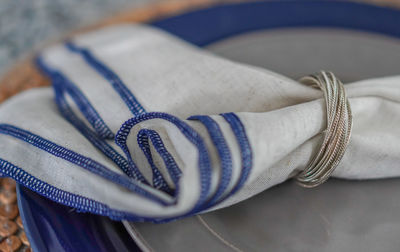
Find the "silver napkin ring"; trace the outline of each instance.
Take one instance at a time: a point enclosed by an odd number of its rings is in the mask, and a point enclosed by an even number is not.
[[[306,85],[321,89],[323,92],[326,103],[327,119],[327,128],[323,131],[324,137],[319,152],[315,155],[311,161],[303,171],[297,175],[297,181],[301,186],[309,188],[315,187],[325,182],[330,176],[340,162],[350,141],[351,132],[353,123],[351,110],[349,102],[347,98],[343,84],[333,73],[322,71],[320,73],[304,77],[300,79],[300,82]]]

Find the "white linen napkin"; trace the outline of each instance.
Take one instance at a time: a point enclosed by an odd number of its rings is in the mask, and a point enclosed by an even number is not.
[[[40,88],[25,92],[10,99],[0,106],[0,171],[27,187],[51,199],[82,211],[105,215],[115,219],[126,219],[138,221],[165,221],[228,206],[243,200],[286,180],[304,169],[319,146],[325,126],[325,103],[322,92],[267,70],[234,62],[218,57],[184,42],[158,29],[142,25],[120,25],[77,36],[67,43],[54,46],[42,52],[37,61],[39,67],[51,78],[53,88]],[[345,84],[352,109],[354,121],[352,137],[344,158],[333,174],[337,177],[351,179],[367,179],[400,176],[400,76],[395,76]]]

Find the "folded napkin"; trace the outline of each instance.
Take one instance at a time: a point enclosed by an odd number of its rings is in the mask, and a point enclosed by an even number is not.
[[[226,60],[195,47],[158,29],[142,25],[120,25],[77,36],[63,44],[56,45],[42,52],[37,59],[37,65],[51,80],[53,88],[40,88],[21,93],[0,105],[0,171],[27,187],[53,200],[82,211],[105,215],[117,220],[124,219],[139,221],[166,221],[232,205],[286,180],[303,170],[314,154],[318,151],[322,136],[321,132],[326,128],[325,102],[321,91],[267,70]],[[350,179],[367,179],[400,176],[400,76],[366,80],[344,85],[354,114],[352,137],[344,157],[332,176]]]

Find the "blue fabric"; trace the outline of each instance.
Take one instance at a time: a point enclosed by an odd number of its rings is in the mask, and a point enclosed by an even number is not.
[[[84,60],[106,79],[110,83],[126,104],[134,116],[142,114],[146,112],[142,105],[138,102],[136,98],[123,82],[111,69],[107,67],[105,63],[100,61],[93,55],[91,51],[85,48],[80,47],[69,41],[70,42],[66,42],[66,47],[72,52],[77,53],[82,56]]]
[[[95,174],[111,181],[133,192],[160,203],[160,204],[167,205],[168,203],[164,202],[158,197],[147,190],[139,183],[130,179],[126,176],[121,175],[112,171],[101,164],[93,160],[47,140],[28,131],[6,124],[0,124],[0,133],[3,134],[8,135],[23,141],[43,150],[54,156],[61,158],[85,169]]]
[[[208,204],[212,206],[219,202],[222,195],[226,190],[231,180],[232,174],[232,160],[231,153],[224,137],[219,126],[211,117],[207,116],[193,116],[188,119],[193,120],[197,120],[204,124],[217,150],[220,159],[221,167],[221,172],[219,184],[215,193],[210,200]]]
[[[54,86],[57,86],[61,89],[65,90],[77,104],[78,107],[88,121],[99,135],[99,136],[103,138],[112,139],[114,135],[99,115],[95,109],[75,84],[70,81],[64,74],[46,65],[40,57],[36,57],[36,64],[40,70],[50,77]]]
[[[114,135],[88,101],[75,85],[74,85],[60,73],[48,67],[39,56],[37,58],[36,63],[44,73],[51,77],[53,86],[55,93],[55,100],[62,115],[73,125],[97,148],[121,168],[127,175],[140,181],[146,183],[144,177],[135,165],[129,165],[128,161],[109,145],[103,138],[110,138],[114,139]],[[72,110],[66,101],[65,93],[69,91],[68,86],[72,86],[72,89],[79,93],[78,97],[71,95],[78,104],[79,107],[87,119],[92,125],[99,126],[98,130],[96,130],[99,135],[97,135],[80,120]],[[84,102],[77,102],[82,101]]]
[[[175,161],[173,157],[168,151],[165,147],[161,138],[157,132],[153,130],[145,129],[141,129],[138,134],[138,144],[142,150],[151,166],[153,174],[153,186],[171,195],[176,195],[179,190],[179,179],[182,173]],[[160,155],[171,178],[174,183],[175,189],[169,187],[165,179],[159,169],[154,162],[150,149],[149,137],[158,154]]]
[[[242,168],[240,178],[234,189],[231,191],[230,195],[231,195],[238,191],[243,186],[247,179],[250,173],[252,166],[252,152],[251,147],[246,134],[246,130],[239,118],[236,114],[232,113],[221,114],[230,125],[235,135],[237,141],[240,147],[241,154]]]
[[[194,208],[189,212],[192,214],[205,209],[203,205],[206,201],[209,194],[210,189],[211,185],[211,165],[209,155],[205,144],[203,140],[199,134],[187,124],[183,121],[175,116],[164,113],[158,112],[150,112],[133,118],[124,123],[118,132],[116,136],[116,142],[127,155],[130,156],[129,150],[127,147],[127,137],[129,134],[131,129],[137,124],[144,121],[154,119],[162,119],[168,121],[176,126],[182,133],[185,137],[197,147],[199,156],[198,165],[200,176],[201,191],[200,196]]]

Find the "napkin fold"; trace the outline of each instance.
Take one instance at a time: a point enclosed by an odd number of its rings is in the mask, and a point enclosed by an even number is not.
[[[6,101],[0,107],[0,171],[25,186],[51,199],[82,211],[105,215],[118,220],[125,219],[137,221],[167,221],[232,205],[284,181],[301,171],[317,151],[326,125],[325,104],[322,92],[268,70],[227,60],[191,45],[161,30],[144,25],[118,25],[77,36],[66,42],[46,49],[37,57],[37,66],[51,79],[52,87],[29,90]],[[345,85],[353,113],[354,124],[350,143],[342,161],[333,174],[337,177],[351,179],[367,179],[400,176],[400,76],[394,76],[351,83]]]

